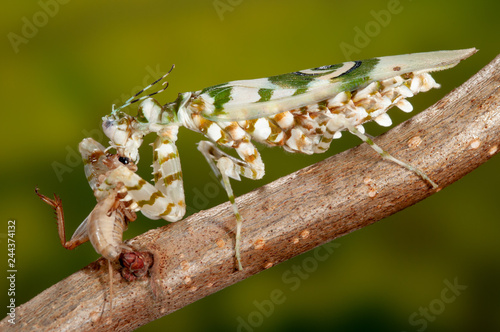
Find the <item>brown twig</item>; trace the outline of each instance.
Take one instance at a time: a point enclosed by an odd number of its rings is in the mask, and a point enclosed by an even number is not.
[[[234,219],[229,202],[191,216],[183,221],[150,231],[133,239],[132,244],[154,253],[154,263],[150,277],[132,282],[115,282],[114,311],[102,310],[108,291],[108,279],[105,261],[101,259],[54,285],[17,309],[17,325],[11,326],[5,318],[0,324],[0,329],[73,330],[129,331],[270,267],[355,230],[366,226],[420,201],[434,193],[427,183],[407,170],[392,163],[383,161],[365,144],[282,178],[239,198],[237,202],[244,217],[242,255],[243,271],[235,271],[234,254]],[[422,169],[443,188],[464,176],[497,153],[500,146],[500,55],[496,59],[465,83],[428,109],[376,139],[377,143],[397,157]],[[118,271],[113,279],[118,280]]]

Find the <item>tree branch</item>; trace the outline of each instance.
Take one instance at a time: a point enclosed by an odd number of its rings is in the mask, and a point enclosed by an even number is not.
[[[277,180],[237,199],[240,212],[244,216],[242,254],[243,271],[235,271],[233,230],[235,222],[229,203],[195,214],[180,222],[152,230],[133,239],[132,245],[154,253],[154,264],[149,278],[126,283],[115,270],[113,311],[103,310],[105,299],[109,296],[106,260],[100,259],[46,290],[25,304],[17,308],[17,325],[11,326],[5,318],[0,324],[0,328],[51,330],[70,330],[129,331],[268,268],[314,248],[319,245],[366,226],[405,208],[435,193],[427,184],[414,174],[392,163],[383,161],[366,145],[362,145]],[[375,142],[397,157],[422,169],[443,188],[464,176],[498,152],[500,143],[500,55],[490,64],[430,108],[377,138]]]

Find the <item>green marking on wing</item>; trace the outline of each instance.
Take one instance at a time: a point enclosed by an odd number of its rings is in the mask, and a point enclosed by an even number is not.
[[[340,91],[353,91],[369,82],[371,79],[371,74],[376,65],[377,65],[381,59],[375,58],[360,61],[360,65],[355,69],[346,73],[340,77],[332,79],[332,83],[335,82],[341,82],[341,86]]]
[[[224,105],[231,100],[231,94],[232,86],[227,83],[222,84],[203,89],[201,93],[206,93],[214,99],[213,105],[215,109],[213,113],[214,116],[218,115],[225,114],[224,110]]]
[[[296,90],[293,95],[294,96],[305,93],[309,90],[306,88],[300,88]]]
[[[263,89],[259,89],[258,93],[261,98],[261,99],[256,102],[263,102],[268,101],[271,99],[273,91],[275,90],[271,89],[261,88]]]
[[[313,76],[305,75],[303,76],[296,73],[289,73],[270,77],[267,79],[272,83],[282,88],[300,89],[306,88],[309,83],[316,78]]]
[[[296,72],[290,73],[274,76],[269,77],[268,80],[272,83],[282,88],[295,89],[307,89],[309,83],[320,77],[330,74],[336,70],[343,66],[343,64],[337,64],[333,65],[311,69],[310,71],[318,70],[318,73],[304,73],[300,71]]]
[[[200,92],[201,94],[206,93],[213,97],[214,97],[215,94],[219,93],[220,90],[228,86],[228,83],[221,83],[223,84],[219,84],[205,88]]]

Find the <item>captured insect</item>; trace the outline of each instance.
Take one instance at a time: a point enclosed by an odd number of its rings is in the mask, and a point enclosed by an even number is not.
[[[122,242],[123,232],[127,229],[128,223],[137,219],[135,212],[137,208],[135,203],[126,199],[127,191],[122,182],[115,182],[110,185],[106,184],[113,180],[113,174],[123,168],[133,173],[138,169],[128,158],[114,154],[106,153],[103,146],[91,138],[86,138],[78,146],[84,162],[85,174],[98,203],[89,215],[79,226],[70,240],[66,241],[64,216],[61,199],[56,195],[51,199],[39,193],[38,188],[35,189],[36,194],[44,201],[53,207],[56,213],[59,236],[62,245],[67,249],[73,249],[89,240],[96,251],[108,260],[110,284],[110,306],[112,306],[113,289],[112,284],[112,267],[111,262],[119,261],[123,267],[121,271],[123,277],[130,281],[144,276],[152,264],[152,258],[149,253],[137,251]],[[154,188],[150,183],[149,187]],[[147,186],[142,190],[147,190]]]
[[[242,221],[230,183],[230,179],[240,180],[241,176],[252,179],[261,179],[264,174],[264,164],[258,151],[251,141],[273,146],[280,146],[289,152],[310,154],[326,152],[333,139],[341,138],[341,132],[347,130],[371,146],[382,158],[396,163],[415,173],[435,190],[439,186],[423,172],[416,167],[395,158],[378,146],[365,134],[362,124],[372,120],[382,126],[390,126],[392,122],[386,112],[395,105],[405,112],[411,112],[413,107],[406,99],[418,93],[440,87],[428,73],[453,67],[476,52],[475,48],[461,50],[432,52],[383,57],[324,66],[260,79],[234,81],[209,87],[195,92],[180,93],[175,101],[162,105],[150,96],[165,91],[165,87],[146,96],[138,97],[167,76],[170,72],[142,90],[103,119],[103,130],[118,153],[136,163],[139,159],[139,149],[145,135],[155,132],[158,136],[153,145],[153,162],[155,187],[159,190],[151,194],[144,180],[131,172],[115,173],[114,182],[123,182],[128,194],[148,218],[157,219],[162,218],[171,222],[180,220],[186,211],[179,154],[175,144],[180,126],[200,133],[210,140],[199,142],[198,147],[226,191],[236,218],[235,253],[238,269],[242,269],[240,250]],[[141,100],[136,117],[123,112],[124,108]],[[240,159],[233,157],[222,151],[219,147],[234,148]]]

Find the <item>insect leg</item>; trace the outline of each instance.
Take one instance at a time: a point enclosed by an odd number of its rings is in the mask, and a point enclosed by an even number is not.
[[[157,219],[162,218],[168,221],[173,222],[180,220],[184,216],[186,208],[182,183],[182,176],[179,157],[174,138],[172,133],[166,131],[161,133],[153,145],[154,149],[154,178],[156,187],[146,181],[125,166],[119,167],[114,170],[108,175],[104,186],[101,186],[100,190],[109,190],[122,182],[127,193],[126,197],[122,200],[132,202],[129,208],[134,211],[140,210],[147,217],[151,219]]]
[[[84,243],[89,240],[87,229],[87,225],[88,217],[82,222],[75,232],[70,241],[66,241],[65,228],[64,216],[62,204],[60,197],[54,194],[54,199],[50,199],[50,198],[44,195],[39,193],[39,189],[35,187],[35,192],[39,197],[41,199],[48,204],[55,210],[59,236],[62,246],[67,249],[71,250]]]
[[[171,211],[167,214],[169,217],[168,221],[176,221],[182,219],[185,213],[186,209],[183,181],[179,154],[175,143],[177,139],[177,126],[168,127],[161,131],[153,144],[153,171],[155,187],[158,190],[174,204]]]
[[[238,269],[242,270],[240,250],[241,244],[241,236],[242,218],[238,210],[230,183],[229,178],[240,180],[240,175],[253,179],[259,179],[263,177],[264,173],[264,166],[259,153],[252,143],[248,142],[244,142],[240,143],[236,150],[239,155],[243,160],[239,160],[225,153],[216,147],[213,143],[206,141],[201,141],[198,145],[198,149],[204,156],[217,177],[226,191],[234,213],[236,218],[236,232],[235,255],[238,265]]]
[[[110,307],[110,311],[112,311],[113,292],[113,270],[112,265],[110,260],[108,260],[108,267],[109,281],[109,285]]]
[[[423,180],[428,182],[434,188],[432,189],[437,189],[439,186],[426,175],[423,171],[412,165],[404,162],[394,157],[373,142],[374,141],[353,126],[349,126],[348,129],[351,133],[357,136],[375,150],[382,158],[393,162],[413,172],[422,178]]]
[[[320,138],[319,143],[314,146],[313,149],[314,153],[322,153],[326,152],[329,148],[333,139],[341,138],[341,134],[338,130],[337,131],[338,127],[337,123],[333,120],[328,120],[325,129],[322,136]]]

